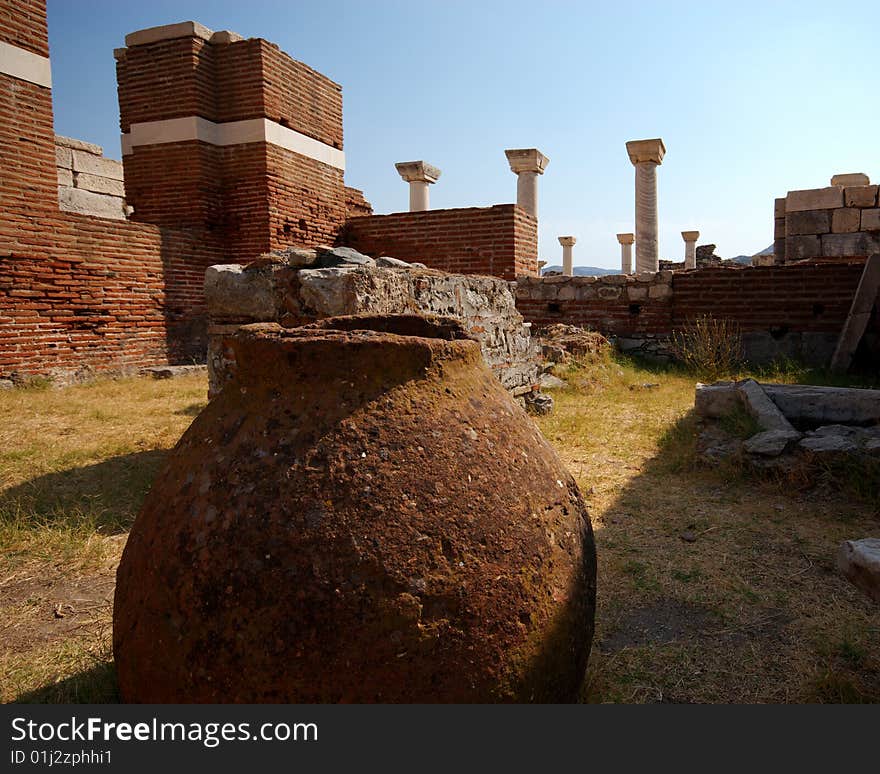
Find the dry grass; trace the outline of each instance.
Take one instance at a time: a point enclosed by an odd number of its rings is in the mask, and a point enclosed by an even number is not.
[[[166,452],[205,404],[205,379],[191,377],[169,381],[134,379],[103,382],[61,390],[31,389],[0,392],[0,643],[0,702],[21,698],[62,701],[103,700],[115,692],[110,655],[110,628],[114,574],[128,529]]]
[[[599,560],[597,630],[583,699],[593,702],[751,702],[880,701],[880,615],[878,609],[836,573],[833,558],[841,540],[878,534],[878,515],[867,502],[809,489],[798,491],[745,477],[735,468],[711,471],[695,467],[693,449],[696,426],[692,413],[694,379],[673,371],[652,371],[612,363],[586,377],[576,374],[571,382],[582,387],[555,392],[556,410],[538,423],[571,468],[590,504]]]
[[[583,698],[591,702],[880,701],[880,617],[875,607],[834,573],[833,555],[840,540],[878,533],[876,516],[864,502],[745,480],[735,470],[709,471],[693,468],[693,377],[601,359],[587,370],[570,374],[574,388],[556,392],[557,411],[538,422],[576,476],[590,504],[599,553],[599,601],[596,636]],[[129,525],[164,455],[204,403],[205,382],[195,377],[172,381],[130,380],[59,390],[0,392],[0,701],[107,701],[116,699],[110,644],[113,575]]]

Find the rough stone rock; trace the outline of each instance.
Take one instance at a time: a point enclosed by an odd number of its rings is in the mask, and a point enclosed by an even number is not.
[[[144,373],[151,376],[155,379],[168,379],[181,377],[196,374],[207,374],[207,366],[203,364],[194,364],[192,365],[175,365],[151,367],[143,369]]]
[[[543,356],[555,362],[564,362],[571,357],[582,360],[593,360],[608,353],[611,347],[607,339],[600,333],[571,325],[563,324],[555,324],[543,328],[535,335],[540,344]]]
[[[696,383],[695,394],[695,411],[701,417],[709,419],[718,419],[729,415],[741,405],[741,400],[736,390],[734,381],[723,381],[709,385],[701,383]]]
[[[563,389],[568,386],[567,382],[552,374],[548,373],[543,373],[539,379],[539,384],[542,389]]]
[[[0,390],[9,390],[14,388],[15,386],[14,382],[10,379],[0,379]]]
[[[865,425],[880,422],[880,390],[802,385],[782,385],[768,384],[763,386],[765,391],[790,421],[814,424],[852,424]]]
[[[293,247],[289,247],[279,250],[274,251],[268,255],[279,257],[284,260],[289,266],[297,268],[309,268],[315,266],[318,258],[317,250],[312,249]]]
[[[318,258],[315,264],[316,268],[332,268],[346,266],[376,266],[376,261],[370,257],[365,255],[350,247],[336,247],[334,248],[326,248],[318,250]]]
[[[861,436],[858,428],[842,425],[829,425],[805,434],[804,438],[799,443],[800,448],[817,455],[827,455],[850,454],[857,452],[860,446]]]
[[[737,389],[743,401],[745,408],[763,430],[777,430],[793,432],[794,428],[785,416],[757,382],[751,378],[737,383]]]
[[[204,288],[206,301],[214,317],[234,317],[241,320],[258,322],[275,320],[278,314],[278,301],[274,279],[275,266],[254,267],[249,269],[237,264],[211,266],[206,270]]]
[[[536,390],[525,394],[523,396],[526,409],[531,413],[537,415],[547,415],[552,413],[555,403],[553,398],[549,395]]]
[[[761,432],[754,435],[743,443],[743,448],[746,453],[759,456],[774,457],[781,454],[802,438],[802,434],[794,430],[787,430],[780,429]]]
[[[197,417],[168,458],[131,530],[117,574],[113,640],[120,693],[124,701],[158,703],[569,701],[579,694],[592,638],[595,597],[595,553],[589,518],[575,481],[533,423],[483,364],[479,347],[456,322],[405,316],[384,323],[368,317],[291,329],[269,324],[245,326],[232,338],[240,368],[235,378]]]
[[[847,579],[880,605],[880,539],[874,538],[866,538],[859,540],[845,541],[840,547],[837,557],[837,567]]]
[[[377,267],[384,268],[403,268],[407,269],[412,268],[412,264],[402,260],[391,257],[384,256],[377,258],[375,262]]]

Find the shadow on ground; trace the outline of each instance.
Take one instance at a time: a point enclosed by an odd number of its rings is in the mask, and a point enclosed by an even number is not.
[[[90,669],[82,671],[56,683],[53,683],[20,695],[15,699],[14,703],[45,704],[49,703],[76,704],[118,703],[119,699],[115,668],[113,662],[105,662],[96,665]]]
[[[164,450],[153,450],[117,456],[98,463],[40,476],[0,493],[0,520],[17,522],[24,527],[49,525],[63,527],[66,523],[91,521],[95,529],[103,534],[114,534],[126,531],[130,526],[140,506],[168,452]]]

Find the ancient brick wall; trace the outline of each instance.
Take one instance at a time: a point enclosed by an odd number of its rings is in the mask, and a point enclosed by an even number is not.
[[[574,277],[520,278],[517,290],[517,307],[526,319],[537,327],[560,322],[587,327],[616,338],[623,349],[655,354],[665,351],[664,339],[696,317],[707,314],[735,322],[742,331],[748,359],[758,363],[786,357],[798,358],[815,365],[827,365],[853,300],[864,265],[864,259],[853,258],[836,261],[735,269],[718,267],[685,272],[662,271],[655,274]],[[880,314],[875,310],[865,345],[875,348],[880,337]]]
[[[492,275],[513,281],[518,275],[537,275],[537,221],[517,206],[507,204],[484,208],[445,209],[351,218],[340,236],[341,242],[371,256],[389,255],[408,261],[423,263],[431,268],[455,273]]]

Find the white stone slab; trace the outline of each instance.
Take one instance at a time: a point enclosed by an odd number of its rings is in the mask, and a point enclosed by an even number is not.
[[[209,41],[214,33],[214,31],[197,22],[191,20],[168,25],[164,25],[148,28],[130,33],[125,38],[126,46],[144,45],[165,40],[187,37],[196,37]]]
[[[0,73],[8,75],[50,89],[52,85],[50,59],[10,44],[0,41]]]
[[[124,184],[122,180],[115,179],[83,173],[75,173],[75,186],[76,188],[119,197],[124,197]]]
[[[73,168],[74,172],[99,176],[121,181],[123,178],[123,167],[121,162],[99,156],[83,151],[73,150]]]
[[[125,217],[122,198],[114,197],[83,190],[61,186],[59,190],[59,206],[61,210],[74,213],[124,221]]]

